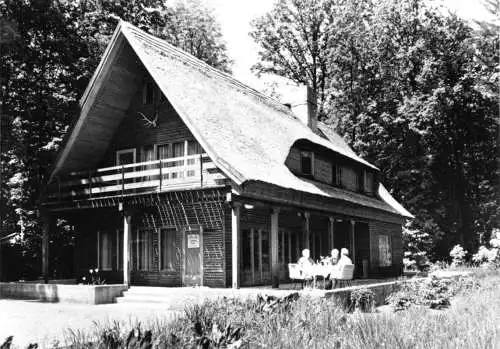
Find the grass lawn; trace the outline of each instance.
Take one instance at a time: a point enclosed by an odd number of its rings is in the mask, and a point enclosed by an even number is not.
[[[208,301],[201,305],[188,307],[184,314],[169,322],[156,321],[141,325],[131,337],[129,329],[116,323],[98,327],[91,333],[79,333],[67,344],[77,348],[116,348],[125,347],[128,339],[128,348],[148,348],[147,344],[162,348],[224,348],[413,348],[458,348],[477,349],[500,348],[500,271],[485,271],[474,269],[472,278],[462,286],[447,309],[436,310],[423,306],[411,306],[405,310],[395,312],[386,306],[373,313],[347,312],[331,300],[302,297],[298,300],[278,307],[271,311],[264,311],[261,304],[252,299],[245,300],[231,299]]]

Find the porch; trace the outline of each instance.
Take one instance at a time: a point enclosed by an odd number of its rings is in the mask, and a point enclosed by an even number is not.
[[[347,248],[355,266],[355,277],[361,279],[397,275],[401,269],[401,249],[398,243],[400,225],[344,214],[305,209],[289,205],[280,205],[230,194],[227,187],[192,190],[137,194],[113,199],[103,198],[81,201],[94,205],[86,208],[47,211],[43,248],[45,280],[49,279],[48,254],[48,236],[54,220],[59,217],[65,217],[74,224],[76,237],[75,262],[76,278],[81,278],[89,268],[98,268],[108,283],[121,283],[129,285],[168,286],[181,286],[239,287],[271,285],[277,289],[281,283],[289,283],[288,264],[297,262],[304,248],[310,249],[312,258],[318,262],[322,256],[328,256],[333,248]]]

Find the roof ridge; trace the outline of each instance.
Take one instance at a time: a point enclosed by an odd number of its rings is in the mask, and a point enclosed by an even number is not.
[[[211,66],[205,62],[189,53],[169,43],[165,40],[159,38],[137,27],[129,22],[121,20],[122,30],[125,28],[131,30],[136,34],[144,36],[141,38],[151,40],[161,49],[165,51],[166,50],[175,55],[179,55],[183,57],[183,62],[189,63],[198,68],[203,68],[206,73],[207,69],[209,72],[214,74],[223,79],[227,82],[238,87],[242,91],[250,94],[262,99],[270,104],[270,106],[291,117],[295,120],[300,121],[287,107],[275,99],[242,82],[231,75]]]

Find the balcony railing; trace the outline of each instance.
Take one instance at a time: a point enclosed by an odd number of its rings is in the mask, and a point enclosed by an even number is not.
[[[169,191],[179,189],[199,188],[219,185],[224,178],[206,154],[200,154],[187,156],[102,168],[92,171],[86,171],[74,172],[57,178],[53,183],[49,185],[47,197],[49,201],[58,201],[99,198],[153,192]]]

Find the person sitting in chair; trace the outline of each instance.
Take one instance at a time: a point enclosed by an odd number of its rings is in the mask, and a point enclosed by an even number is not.
[[[342,248],[340,253],[341,255],[341,256],[337,264],[337,265],[339,269],[344,265],[351,265],[353,264],[352,260],[348,257],[349,252],[347,248]]]
[[[331,250],[331,257],[329,258],[329,262],[330,264],[335,266],[338,263],[339,259],[339,250],[335,248]]]
[[[341,256],[336,265],[334,265],[332,274],[329,275],[329,276],[331,280],[331,286],[329,283],[329,288],[333,289],[336,285],[336,280],[334,276],[332,275],[341,270],[344,265],[353,265],[352,261],[348,256],[349,252],[347,248],[342,248],[340,252]],[[332,253],[333,255],[333,250]]]
[[[312,268],[315,264],[314,260],[310,257],[310,250],[305,248],[302,252],[302,257],[300,257],[297,263],[298,264],[302,274],[307,278],[312,277]]]

